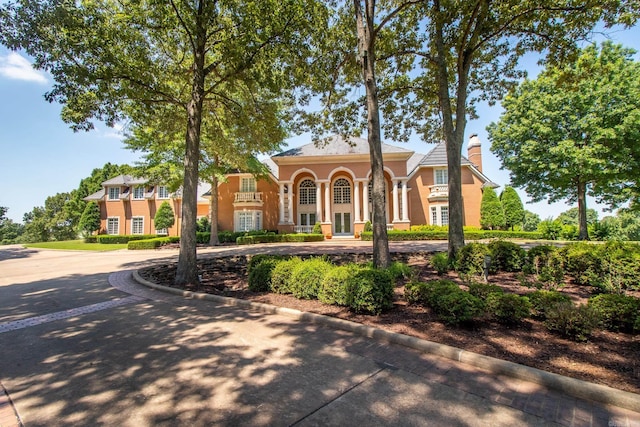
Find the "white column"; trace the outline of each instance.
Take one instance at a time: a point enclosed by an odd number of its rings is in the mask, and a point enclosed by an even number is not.
[[[318,222],[322,222],[322,194],[321,189],[322,183],[318,182],[316,182],[316,221]]]
[[[409,221],[408,210],[407,189],[407,180],[403,180],[402,183],[402,191],[401,195],[402,201],[402,220],[405,221]]]
[[[397,180],[393,180],[393,189],[392,193],[393,209],[393,222],[398,222],[399,220],[399,216],[398,195],[398,182]]]
[[[368,182],[364,182],[363,185],[363,212],[364,222],[369,221],[369,189]]]
[[[326,182],[325,185],[325,195],[324,199],[325,207],[324,205],[325,211],[325,222],[328,223],[332,223],[331,219],[330,196],[330,182]]]
[[[360,211],[360,182],[356,181],[354,183],[354,214],[355,212],[354,218],[354,222],[361,222]]]
[[[280,182],[279,187],[279,223],[283,224],[285,221],[285,201],[284,184]]]
[[[288,217],[288,221],[289,225],[294,223],[293,218],[293,183],[289,183],[288,186],[289,191],[288,192],[288,213],[289,213]]]

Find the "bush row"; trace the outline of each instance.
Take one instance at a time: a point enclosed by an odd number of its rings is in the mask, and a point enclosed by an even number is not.
[[[263,243],[286,242],[315,242],[324,240],[324,234],[266,234],[264,235],[243,236],[237,237],[236,243],[240,245]]]
[[[375,269],[368,265],[362,265],[353,263],[337,267],[325,259],[316,257],[303,260],[297,257],[288,257],[257,255],[251,259],[248,267],[249,289],[256,292],[272,292],[291,295],[303,299],[317,299],[324,303],[345,306],[355,312],[377,314],[393,306],[394,276],[404,274],[404,269],[397,266],[389,270]]]
[[[541,233],[535,232],[515,231],[493,230],[482,230],[474,229],[474,230],[464,230],[464,238],[467,240],[480,240],[496,238],[507,239],[526,239],[537,240],[542,239]],[[389,241],[433,240],[448,240],[448,230],[434,230],[422,231],[419,229],[406,231],[400,230],[391,230],[387,232]],[[367,241],[373,240],[373,232],[362,231],[361,235],[361,239]]]
[[[128,250],[132,250],[155,249],[165,245],[179,242],[179,237],[174,236],[170,237],[157,237],[152,239],[142,240],[132,240],[128,242],[127,247]]]
[[[141,240],[145,240],[158,238],[159,236],[155,234],[146,235],[140,234],[134,235],[103,235],[91,236],[96,238],[95,242],[102,244],[124,244],[130,241]],[[85,242],[90,243],[90,241],[85,238]]]
[[[432,308],[441,320],[449,324],[461,324],[483,319],[489,319],[505,324],[515,324],[528,317],[533,317],[544,322],[548,330],[558,333],[568,338],[580,341],[586,340],[597,327],[613,331],[640,332],[640,299],[629,296],[604,294],[590,298],[587,304],[575,305],[568,296],[557,291],[537,290],[524,296],[504,292],[501,288],[495,285],[474,283],[469,285],[469,291],[462,290],[455,282],[443,279],[426,282],[411,282],[405,286],[405,299],[411,304],[418,304]]]

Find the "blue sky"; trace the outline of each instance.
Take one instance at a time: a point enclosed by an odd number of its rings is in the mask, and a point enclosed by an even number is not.
[[[60,118],[61,105],[47,103],[42,95],[51,88],[51,76],[32,69],[28,58],[22,53],[11,52],[0,45],[0,184],[0,206],[8,207],[7,216],[17,222],[22,222],[23,215],[37,206],[43,206],[46,198],[60,192],[68,192],[76,188],[80,180],[90,175],[92,169],[101,167],[108,162],[116,164],[135,163],[140,155],[124,149],[118,130],[100,126],[90,132],[73,132]],[[480,120],[470,121],[466,129],[466,138],[473,133],[477,133],[483,143],[482,147],[484,172],[488,177],[502,187],[509,184],[508,171],[500,170],[500,162],[489,150],[489,143],[485,129],[488,124],[499,119],[501,110],[499,106],[485,107],[479,109]],[[640,51],[640,26],[628,30],[609,33],[609,39]],[[539,214],[541,218],[554,217],[571,207],[563,203],[548,204],[541,202],[534,204],[525,204],[525,208]],[[407,144],[397,144],[417,152],[426,153],[434,146],[416,138]],[[528,69],[530,76],[535,76],[539,69],[536,63],[537,58],[530,56],[523,61],[523,66]],[[310,142],[309,135],[290,138],[286,141],[290,148]],[[601,212],[600,217],[604,215],[602,208],[590,201],[590,206]],[[530,200],[522,190],[518,191],[524,203]]]

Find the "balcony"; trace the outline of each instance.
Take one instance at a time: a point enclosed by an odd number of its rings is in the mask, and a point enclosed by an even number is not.
[[[297,233],[312,233],[313,231],[314,226],[312,225],[298,225],[294,226],[294,232]]]
[[[428,198],[430,201],[437,200],[448,200],[448,184],[438,184],[429,186],[430,194],[429,192]]]
[[[263,205],[262,192],[236,192],[234,200],[234,206],[239,205]]]

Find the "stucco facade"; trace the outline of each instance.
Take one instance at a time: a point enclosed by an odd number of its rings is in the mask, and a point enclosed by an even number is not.
[[[358,235],[372,216],[370,193],[371,172],[368,143],[365,139],[333,137],[318,145],[312,143],[280,153],[264,161],[270,171],[269,177],[258,179],[249,174],[238,173],[230,174],[218,186],[218,230],[241,231],[257,229],[276,230],[280,232],[310,232],[316,222],[321,224],[323,233],[338,236]],[[440,143],[426,155],[383,143],[387,229],[409,229],[411,225],[428,224],[447,225],[449,218],[446,155],[445,143]],[[150,185],[143,179],[122,175],[103,183],[103,189],[85,199],[98,201],[101,209],[102,221],[101,233],[116,234],[162,234],[177,235],[180,229],[181,199],[179,194],[169,194],[164,186]],[[480,219],[480,204],[483,186],[495,186],[482,172],[481,144],[474,135],[469,142],[468,157],[462,159],[462,187],[465,225],[478,226]],[[163,201],[169,202],[176,217],[175,225],[167,230],[156,230],[152,221],[156,212]],[[198,217],[210,215],[210,187],[202,184],[198,190]]]

